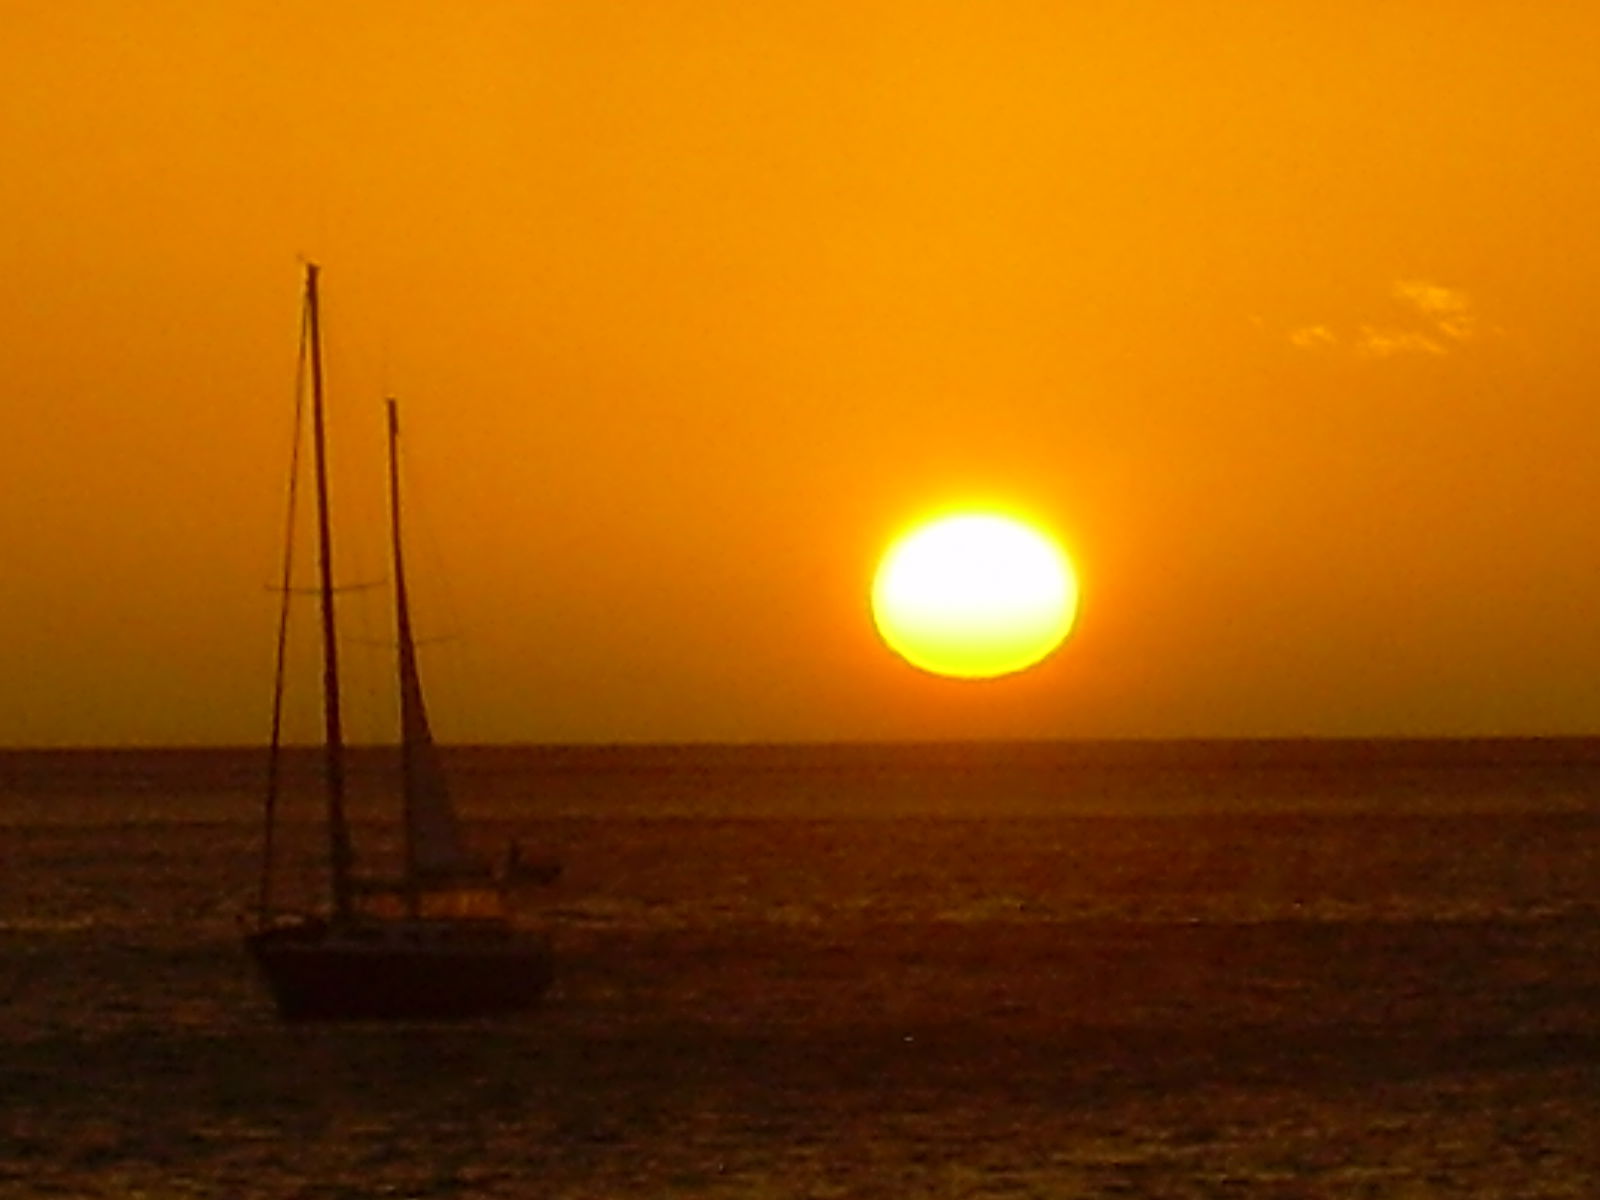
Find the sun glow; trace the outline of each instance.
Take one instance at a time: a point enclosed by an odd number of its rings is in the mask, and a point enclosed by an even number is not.
[[[944,517],[920,526],[893,544],[881,561],[872,589],[872,611],[878,630],[889,647],[913,665],[936,674],[964,678],[981,678],[1010,674],[1032,666],[1053,652],[1071,631],[1078,607],[1078,585],[1067,555],[1043,532],[1014,518],[983,512]]]

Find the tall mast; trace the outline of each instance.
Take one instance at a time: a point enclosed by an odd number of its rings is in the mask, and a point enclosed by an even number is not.
[[[275,833],[280,789],[283,718],[290,613],[294,580],[294,538],[300,489],[300,468],[304,421],[305,384],[309,352],[310,315],[308,305],[303,303],[295,379],[293,433],[290,455],[276,648],[271,726],[264,811],[264,829],[257,911],[258,925],[265,926],[270,918],[275,860]]]
[[[334,915],[348,917],[352,908],[352,876],[353,855],[345,806],[344,751],[341,716],[333,576],[333,559],[326,450],[324,394],[318,295],[319,267],[307,264],[306,307],[310,342],[319,560],[319,586],[324,667],[325,768],[329,827],[329,858]]]

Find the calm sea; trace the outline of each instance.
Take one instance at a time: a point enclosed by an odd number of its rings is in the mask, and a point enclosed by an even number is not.
[[[461,750],[451,760],[462,803],[489,846],[514,838],[565,863],[565,874],[530,911],[559,947],[559,982],[541,1012],[513,1020],[443,1026],[286,1028],[277,1023],[238,945],[237,922],[255,894],[261,757],[245,752],[10,753],[0,766],[0,1197],[1591,1197],[1600,1193],[1600,744],[1554,742],[1023,745]],[[372,802],[387,761],[361,762],[360,842],[370,858],[393,852],[394,834]],[[307,795],[288,805],[290,849],[317,847]]]

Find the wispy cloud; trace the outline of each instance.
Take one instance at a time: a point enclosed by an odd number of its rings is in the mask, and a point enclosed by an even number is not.
[[[1411,305],[1422,319],[1429,322],[1439,334],[1456,341],[1466,341],[1477,332],[1477,320],[1469,297],[1462,291],[1420,280],[1405,280],[1394,283],[1393,293],[1397,298]]]
[[[1343,351],[1362,358],[1379,359],[1407,355],[1444,356],[1455,346],[1477,338],[1481,328],[1471,297],[1464,291],[1421,279],[1404,279],[1391,284],[1390,298],[1397,302],[1400,311],[1384,321],[1365,322],[1343,332],[1328,324],[1320,323],[1295,327],[1286,334],[1289,343],[1300,350],[1328,352]]]
[[[1291,343],[1300,349],[1310,349],[1335,346],[1338,342],[1338,336],[1326,326],[1318,324],[1299,328],[1291,331],[1288,336]]]
[[[1435,338],[1425,333],[1412,330],[1373,327],[1363,325],[1351,343],[1353,351],[1364,358],[1385,358],[1403,354],[1414,353],[1444,355],[1447,351],[1445,346]]]

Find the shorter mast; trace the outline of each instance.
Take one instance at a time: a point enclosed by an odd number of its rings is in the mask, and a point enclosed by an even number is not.
[[[394,604],[396,629],[402,784],[405,821],[404,887],[409,909],[417,916],[424,894],[469,886],[480,887],[488,875],[487,869],[468,846],[455,813],[431,729],[418,666],[404,560],[399,455],[399,423],[397,402],[387,399],[390,512]]]
[[[404,566],[398,455],[399,427],[397,401],[390,397],[385,400],[386,411],[391,543],[401,714],[401,735],[400,739],[402,787],[406,805],[404,848],[404,886],[407,905],[413,917],[420,910],[420,877],[412,798],[415,792],[416,750],[414,738],[410,734],[407,690],[416,675],[415,655]]]

